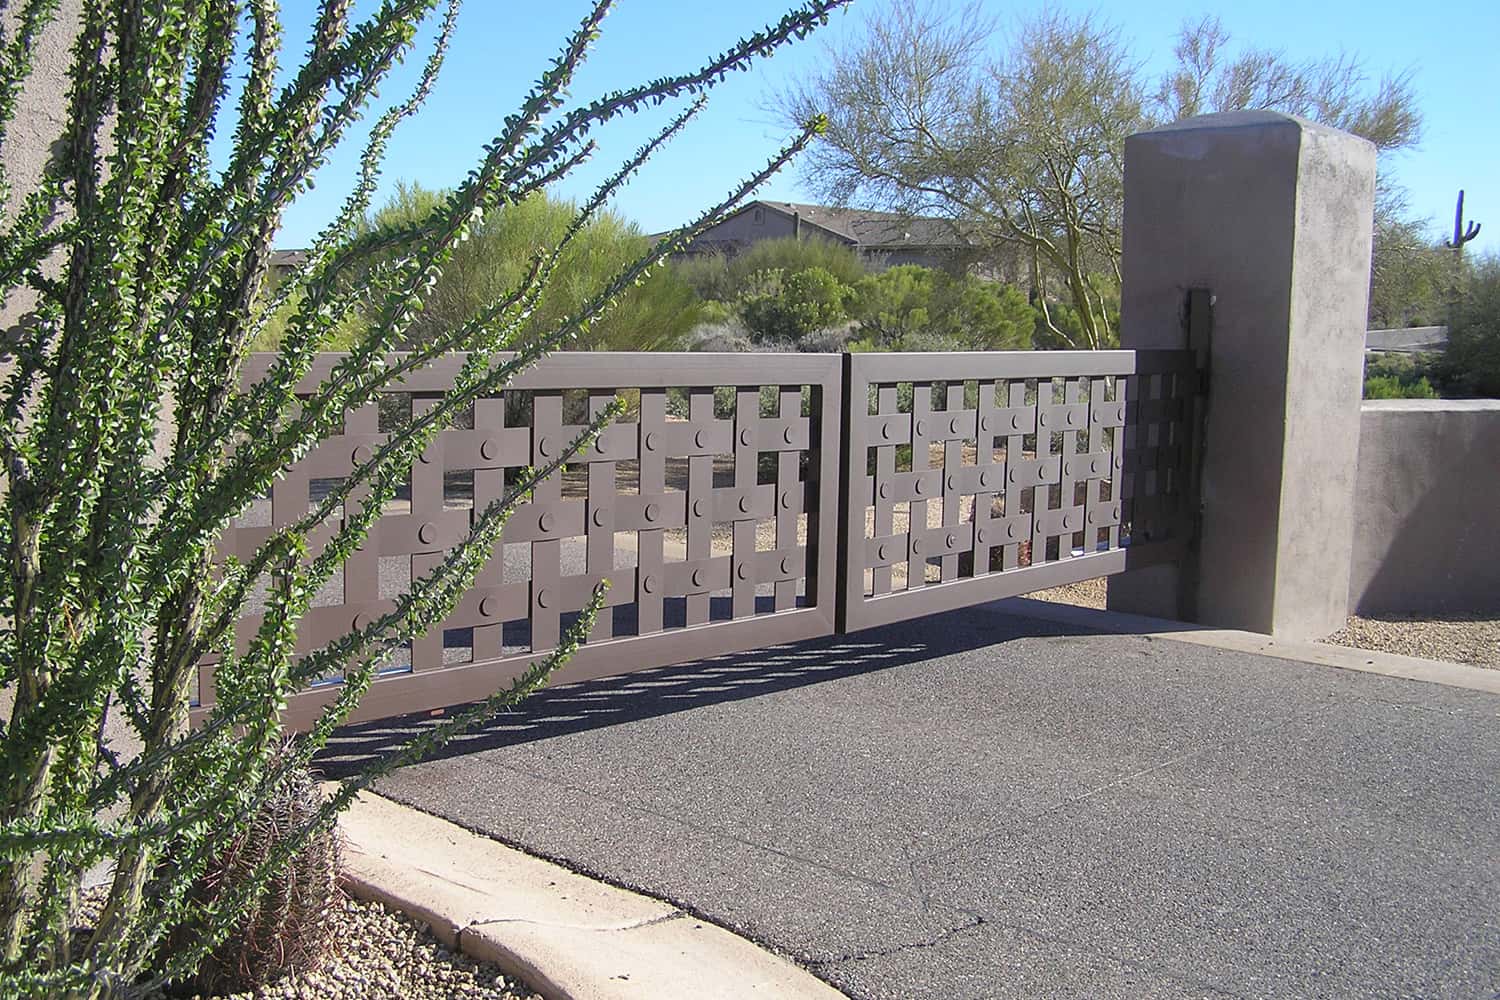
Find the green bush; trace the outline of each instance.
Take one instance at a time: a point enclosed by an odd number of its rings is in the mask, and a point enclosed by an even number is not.
[[[750,277],[740,298],[740,317],[756,340],[796,344],[814,332],[846,321],[848,317],[845,307],[852,290],[834,275],[820,267],[814,266],[790,273],[778,268],[758,271]]]
[[[766,272],[778,272],[786,277],[817,268],[832,276],[843,286],[851,287],[867,273],[860,258],[850,248],[831,241],[817,238],[799,239],[788,237],[756,242],[739,254],[731,256],[715,253],[704,254],[674,263],[672,269],[678,279],[695,291],[701,300],[735,303],[758,289]]]
[[[955,277],[941,271],[913,265],[901,265],[863,279],[856,287],[850,312],[860,324],[860,344],[867,349],[902,350],[993,350],[1029,348],[1036,314],[1016,287],[967,275]]]
[[[1390,375],[1379,375],[1366,378],[1364,386],[1364,399],[1433,399],[1438,398],[1438,394],[1425,375],[1414,380],[1404,380]]]
[[[1366,354],[1364,393],[1365,399],[1438,398],[1440,394],[1434,380],[1440,381],[1440,356],[1429,354],[1410,355],[1392,352],[1378,352]]]
[[[426,296],[424,309],[414,318],[404,340],[407,347],[439,337],[525,278],[537,247],[557,245],[579,212],[576,204],[538,192],[519,202],[498,205],[485,212]],[[615,350],[674,350],[683,346],[687,333],[699,322],[702,303],[692,287],[670,267],[659,268],[620,296],[612,309],[569,346],[574,349]],[[649,250],[649,242],[637,226],[612,212],[599,212],[571,239],[526,328],[531,335],[553,328],[596,296],[620,269]],[[409,231],[451,196],[453,191],[434,191],[413,183],[401,183],[389,201],[360,224],[361,233],[378,240]],[[369,320],[362,310],[344,319],[325,347],[346,350],[367,332]],[[275,315],[254,346],[262,350],[276,347],[284,333],[285,319],[301,302],[295,297]]]
[[[1450,394],[1500,398],[1500,256],[1491,255],[1476,262],[1466,279],[1460,298],[1452,308],[1449,324],[1449,345],[1441,367],[1446,389]]]

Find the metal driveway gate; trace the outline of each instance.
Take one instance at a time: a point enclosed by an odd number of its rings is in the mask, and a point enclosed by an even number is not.
[[[839,628],[851,631],[1177,559],[1191,525],[1188,496],[1199,379],[1194,351],[1012,352],[848,355]]]
[[[466,536],[475,513],[503,494],[506,477],[529,465],[545,465],[582,431],[587,418],[620,394],[631,411],[603,432],[597,444],[536,488],[534,500],[515,509],[489,562],[453,613],[384,669],[350,720],[376,718],[478,700],[511,681],[550,648],[604,577],[613,584],[594,631],[558,677],[578,680],[828,634],[834,629],[834,572],[825,563],[836,551],[841,362],[837,355],[555,353],[554,354],[519,376],[499,397],[478,400],[466,425],[444,430],[413,466],[408,490],[392,504],[300,623],[298,652],[319,649],[394,607],[394,599]],[[323,441],[279,479],[268,499],[227,532],[220,551],[247,560],[274,530],[292,523],[384,440],[382,411],[420,410],[450,387],[463,358],[451,355],[406,378],[399,392],[345,415],[345,433]],[[338,676],[290,699],[287,724],[302,728],[337,694]],[[213,703],[213,657],[200,664],[197,720]],[[314,392],[341,356],[324,355],[297,389]],[[236,628],[236,648],[243,653],[262,618],[251,613]],[[263,379],[272,358],[260,354],[247,363],[245,382]]]
[[[322,648],[378,616],[468,534],[473,519],[523,467],[553,461],[594,413],[621,396],[628,413],[514,511],[490,560],[450,617],[389,662],[351,718],[371,719],[473,701],[508,683],[556,643],[601,579],[611,579],[607,608],[559,680],[579,680],[772,645],[919,616],[1180,557],[1189,530],[1198,376],[1189,350],[938,354],[555,354],[441,434],[412,466],[409,483],[302,619],[297,638],[300,654]],[[295,522],[385,441],[388,421],[424,409],[449,387],[464,358],[453,355],[409,376],[396,392],[346,415],[343,433],[322,441],[225,533],[220,553],[246,560],[276,531]],[[305,727],[338,692],[338,674],[291,699],[287,724]],[[195,721],[212,710],[214,659],[201,662]],[[340,356],[324,355],[297,388],[314,393]],[[236,650],[243,653],[262,619],[251,612],[236,627]],[[341,525],[341,510],[309,540],[312,556]],[[246,383],[264,378],[272,359],[262,354],[246,364]]]

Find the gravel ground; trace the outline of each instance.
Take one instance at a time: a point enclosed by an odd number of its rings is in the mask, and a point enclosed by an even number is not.
[[[1438,620],[1413,616],[1379,619],[1351,616],[1344,627],[1322,641],[1343,646],[1500,669],[1500,617],[1471,615]],[[1037,599],[1101,609],[1105,606],[1106,581],[1102,578],[1036,592],[1025,596]]]
[[[1374,619],[1357,617],[1349,617],[1346,626],[1323,641],[1366,650],[1374,650],[1500,669],[1500,618],[1493,616],[1456,616],[1443,620],[1397,617]]]
[[[1107,589],[1106,578],[1093,579],[1030,593],[1023,595],[1028,598],[1066,604],[1095,609],[1104,609]]]
[[[495,965],[477,962],[445,947],[420,923],[380,905],[343,897],[341,901],[340,951],[320,972],[285,977],[263,991],[231,995],[221,1000],[543,1000],[523,985],[506,978]],[[156,994],[148,1000],[166,1000],[165,994]]]

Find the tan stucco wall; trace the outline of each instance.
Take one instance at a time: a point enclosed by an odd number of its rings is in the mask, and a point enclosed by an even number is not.
[[[1365,402],[1362,408],[1349,601],[1351,609],[1367,614],[1392,613],[1500,612],[1500,400],[1394,400]]]
[[[71,45],[83,0],[61,0],[57,19],[43,32],[36,45],[33,72],[21,94],[15,118],[9,126],[0,154],[10,187],[10,196],[3,207],[4,219],[9,220],[19,199],[34,188],[60,132],[66,111],[67,77]],[[28,311],[33,300],[28,294],[17,292],[0,307],[0,330],[7,330]],[[4,23],[7,38],[12,37],[15,10],[5,10],[0,16]]]
[[[795,232],[794,219],[779,212],[755,206],[751,206],[707,230],[700,239],[705,243],[733,242],[748,244],[764,240],[791,237]],[[758,211],[762,220],[756,221],[755,216]]]

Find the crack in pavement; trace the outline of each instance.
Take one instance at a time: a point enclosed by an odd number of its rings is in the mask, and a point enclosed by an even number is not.
[[[988,923],[983,915],[975,913],[970,915],[970,920],[960,925],[941,932],[929,940],[900,944],[888,948],[841,954],[823,959],[805,959],[805,964],[811,968],[850,962],[856,962],[893,955],[908,951],[919,950],[935,947],[954,937],[972,930]]]

